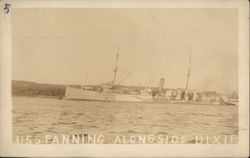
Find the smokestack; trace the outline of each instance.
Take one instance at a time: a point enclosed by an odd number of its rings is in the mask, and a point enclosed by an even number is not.
[[[162,92],[163,91],[165,79],[163,78],[161,78],[159,84],[159,92]]]

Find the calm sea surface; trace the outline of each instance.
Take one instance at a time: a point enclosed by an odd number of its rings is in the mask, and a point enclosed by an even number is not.
[[[199,135],[203,136],[212,135],[238,135],[238,106],[206,105],[165,104],[139,103],[109,102],[85,101],[59,100],[60,99],[43,98],[13,97],[13,139],[14,143],[18,138],[24,137],[29,135],[33,137],[38,136],[42,138],[46,135],[80,135],[78,134],[90,135],[94,137],[94,135],[103,135],[105,138],[103,143],[114,143],[113,140],[119,136],[129,138],[129,136],[146,135],[152,135],[185,136],[190,137]],[[192,143],[192,139],[190,139],[188,143]]]

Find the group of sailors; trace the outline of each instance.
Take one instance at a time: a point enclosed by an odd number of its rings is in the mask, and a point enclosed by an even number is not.
[[[192,92],[184,90],[167,90],[165,91],[159,92],[159,91],[154,94],[155,93],[152,93],[152,97],[155,99],[176,100],[175,101],[185,100],[186,101],[190,100],[195,101],[214,101],[218,100],[219,95],[215,93],[209,94],[196,92]]]
[[[176,91],[172,91],[168,90],[170,91],[160,92],[152,93],[153,98],[155,99],[159,99],[174,100],[196,100],[198,96],[198,93],[191,93],[187,91],[182,91],[180,90]]]

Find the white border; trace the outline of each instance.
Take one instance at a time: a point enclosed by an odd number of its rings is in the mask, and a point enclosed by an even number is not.
[[[103,156],[128,156],[145,156],[149,157],[156,156],[166,156],[177,157],[185,156],[200,157],[204,156],[209,157],[216,157],[220,156],[227,157],[237,157],[248,156],[249,138],[249,54],[249,24],[248,20],[249,14],[248,0],[181,0],[177,1],[171,0],[114,0],[57,0],[2,0],[0,3],[0,55],[0,135],[0,156],[55,156],[59,157],[74,156],[84,156],[88,157]],[[11,8],[9,15],[3,12],[4,3],[10,3],[12,8],[238,8],[239,10],[239,93],[240,97],[239,108],[239,143],[232,145],[189,145],[185,144],[169,145],[164,145],[160,144],[154,145],[138,145],[96,145],[92,144],[72,145],[28,145],[12,144],[12,126],[11,119],[12,121],[11,84]]]

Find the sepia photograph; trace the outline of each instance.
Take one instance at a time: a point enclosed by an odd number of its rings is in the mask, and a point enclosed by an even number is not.
[[[0,139],[0,156],[28,156],[37,157],[52,156],[63,157],[67,156],[74,157],[85,156],[89,157],[146,156],[175,156],[212,157],[223,156],[228,157],[247,156],[249,148],[249,42],[249,8],[243,6],[246,1],[227,0],[223,1],[216,0],[203,2],[199,0],[155,2],[149,1],[124,1],[114,2],[109,0],[92,2],[88,1],[74,1],[70,2],[53,0],[49,1],[43,1],[23,0],[17,1],[1,0],[0,5],[0,32]]]
[[[13,143],[50,143],[54,144],[77,143],[138,144],[144,143],[179,144],[187,143],[196,144],[228,144],[237,143],[238,131],[238,16],[237,9],[198,9],[126,8],[120,9],[108,8],[86,9],[12,9],[12,55],[13,137]]]

